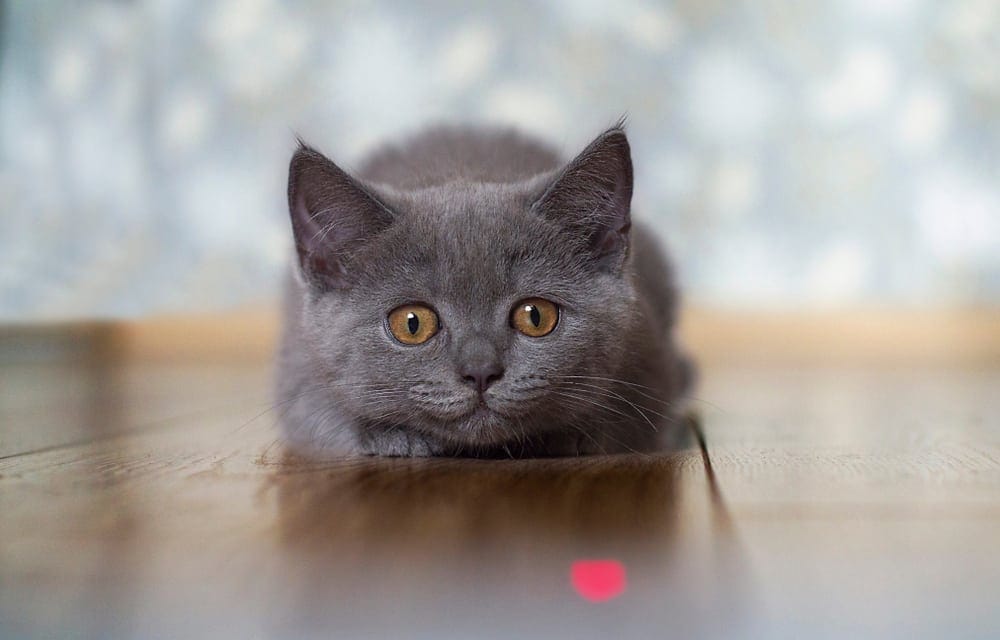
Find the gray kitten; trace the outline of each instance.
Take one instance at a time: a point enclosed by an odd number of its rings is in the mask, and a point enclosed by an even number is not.
[[[604,132],[568,165],[544,143],[508,130],[438,128],[372,154],[353,177],[303,143],[291,159],[288,195],[298,261],[286,293],[284,328],[278,366],[278,394],[285,434],[291,445],[311,450],[396,456],[544,456],[643,451],[678,445],[687,438],[678,407],[691,382],[692,368],[673,343],[677,296],[669,266],[649,232],[630,221],[633,175],[629,144],[621,124]]]

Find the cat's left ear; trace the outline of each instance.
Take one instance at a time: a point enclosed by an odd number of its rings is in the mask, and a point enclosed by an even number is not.
[[[364,187],[331,161],[317,151],[300,142],[300,146],[290,162],[288,192],[290,216],[302,275],[314,287],[320,290],[345,288],[351,285],[352,275],[349,264],[351,255],[356,249],[392,224],[392,213]]]
[[[628,141],[621,124],[606,131],[589,144],[585,150],[566,166],[546,188],[533,207],[539,213],[572,229],[585,243],[585,248],[601,267],[613,271],[620,269],[628,252],[631,221],[630,209],[633,186],[633,169]]]

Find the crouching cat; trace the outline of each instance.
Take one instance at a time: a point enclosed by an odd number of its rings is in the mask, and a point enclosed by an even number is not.
[[[631,452],[678,446],[687,436],[680,412],[693,370],[673,340],[678,297],[669,265],[650,233],[630,219],[633,173],[628,140],[620,124],[604,132],[567,164],[546,144],[505,129],[434,129],[372,154],[352,176],[311,147],[301,144],[290,163],[288,198],[297,259],[287,286],[276,389],[284,433],[292,447],[315,451],[400,456],[524,457]]]

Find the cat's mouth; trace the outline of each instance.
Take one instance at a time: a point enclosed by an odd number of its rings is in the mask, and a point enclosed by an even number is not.
[[[490,407],[485,398],[481,397],[479,401],[470,414],[470,418],[476,419],[477,418],[482,419],[488,416],[494,416],[498,414]]]
[[[479,433],[492,431],[508,422],[506,417],[482,395],[462,420],[465,429]]]
[[[441,430],[453,438],[457,436],[472,443],[485,444],[509,439],[512,417],[502,399],[478,394],[469,394],[460,400],[458,399],[439,405],[427,407],[433,416],[434,428]]]

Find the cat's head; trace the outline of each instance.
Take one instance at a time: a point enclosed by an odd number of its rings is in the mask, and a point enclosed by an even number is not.
[[[595,412],[568,383],[585,381],[602,388],[623,359],[636,316],[629,258],[630,204],[633,178],[629,144],[621,127],[604,132],[567,165],[516,184],[456,182],[407,192],[353,178],[315,150],[302,144],[290,163],[289,201],[304,297],[301,339],[327,373],[325,381],[342,410],[360,422],[402,425],[462,446],[486,446],[518,439],[587,418]]]

